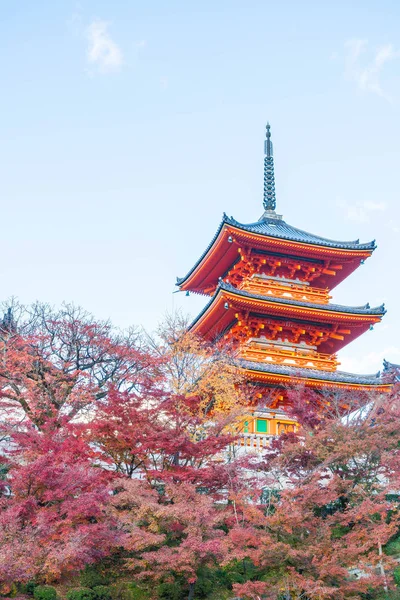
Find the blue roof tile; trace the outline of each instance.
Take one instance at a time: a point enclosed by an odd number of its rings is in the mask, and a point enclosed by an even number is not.
[[[388,361],[384,359],[383,364],[384,367],[383,372],[383,376],[387,378],[392,379],[392,381],[399,382],[400,380],[400,366],[399,364],[391,363]]]
[[[375,240],[368,243],[359,243],[359,240],[341,242],[332,240],[312,234],[296,228],[286,223],[284,220],[275,218],[263,218],[254,223],[247,224],[243,224],[228,216],[224,213],[222,221],[215,235],[206,249],[195,264],[185,276],[181,278],[177,277],[177,281],[176,286],[182,284],[193,272],[206,256],[216,240],[225,224],[233,226],[241,230],[258,234],[285,240],[311,244],[318,246],[330,247],[339,249],[358,250],[366,250],[373,251],[376,247]]]
[[[206,312],[213,303],[221,290],[233,293],[239,297],[243,297],[264,300],[278,304],[291,305],[295,306],[313,308],[319,310],[364,315],[375,315],[382,316],[386,313],[384,304],[370,309],[369,304],[362,306],[353,307],[335,304],[321,304],[305,302],[277,297],[255,294],[244,290],[240,290],[228,283],[221,281],[220,282],[212,298],[191,324],[190,327],[191,329],[195,324]]]
[[[261,372],[284,375],[292,377],[300,377],[310,379],[354,384],[377,385],[381,385],[383,382],[379,372],[371,375],[359,375],[338,371],[332,372],[286,366],[249,361],[244,360],[240,360],[240,366],[246,369]]]
[[[386,311],[384,304],[371,309],[368,303],[364,305],[355,307],[335,304],[331,303],[328,304],[314,303],[289,299],[267,295],[255,294],[245,290],[239,290],[232,285],[221,280],[217,289],[221,289],[242,296],[257,299],[266,300],[280,304],[286,304],[305,307],[309,307],[324,310],[329,310],[333,312],[345,312],[353,314],[378,315],[384,315]]]
[[[224,222],[243,230],[281,239],[337,248],[342,249],[369,250],[374,250],[376,246],[374,239],[372,242],[360,244],[359,240],[349,241],[336,241],[309,233],[294,227],[285,222],[284,220],[275,218],[263,218],[255,223],[247,224],[241,224],[232,217],[228,217],[224,214]]]

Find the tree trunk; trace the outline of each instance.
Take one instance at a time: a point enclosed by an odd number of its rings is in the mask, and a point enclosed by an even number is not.
[[[189,591],[188,600],[194,600],[195,583],[190,583],[189,586]]]
[[[383,579],[384,585],[384,590],[386,594],[388,591],[388,587],[386,573],[383,565],[382,558],[383,555],[382,546],[379,540],[378,545],[378,553],[380,557],[379,563],[379,567],[381,575]]]

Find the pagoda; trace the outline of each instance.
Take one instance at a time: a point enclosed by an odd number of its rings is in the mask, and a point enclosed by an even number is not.
[[[192,332],[211,342],[224,341],[235,349],[246,378],[257,389],[258,407],[257,417],[245,422],[245,433],[276,434],[294,424],[285,414],[286,391],[290,386],[299,385],[318,390],[355,390],[387,392],[392,388],[392,382],[377,375],[357,375],[337,370],[338,364],[337,351],[381,321],[385,311],[384,305],[371,308],[369,304],[353,307],[331,303],[331,291],[371,256],[376,247],[375,242],[335,241],[303,231],[288,224],[276,211],[276,203],[273,148],[269,123],[267,124],[264,151],[264,213],[256,223],[244,224],[225,214],[214,237],[205,251],[186,276],[176,280],[180,290],[211,296],[209,302],[189,327]]]

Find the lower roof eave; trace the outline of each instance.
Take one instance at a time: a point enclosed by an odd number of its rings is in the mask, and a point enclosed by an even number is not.
[[[290,373],[290,367],[280,367],[271,365],[272,369],[268,369],[268,365],[252,365],[248,364],[241,364],[241,367],[250,380],[261,383],[281,383],[290,385],[297,384],[303,384],[308,387],[317,388],[323,387],[326,388],[370,390],[386,392],[390,392],[393,386],[392,382],[382,380],[382,378],[375,376],[356,375],[338,372],[317,372],[311,369],[294,369]]]

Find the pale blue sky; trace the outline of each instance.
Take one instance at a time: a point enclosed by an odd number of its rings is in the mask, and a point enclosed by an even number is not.
[[[397,1],[320,2],[218,1],[93,1],[4,1],[0,3],[2,51],[0,57],[0,181],[2,232],[0,240],[2,299],[14,295],[26,303],[38,299],[58,305],[64,300],[79,303],[100,318],[111,318],[119,327],[139,323],[152,330],[168,310],[180,307],[194,316],[204,304],[204,298],[173,293],[176,275],[184,276],[214,235],[224,211],[245,223],[257,220],[262,212],[263,142],[265,121],[271,121],[276,171],[277,209],[290,224],[335,239],[377,239],[378,247],[372,259],[335,290],[334,301],[356,305],[386,303],[388,311],[383,323],[341,352],[342,367],[360,372],[378,371],[383,356],[400,363],[399,289],[400,57],[400,6]]]

